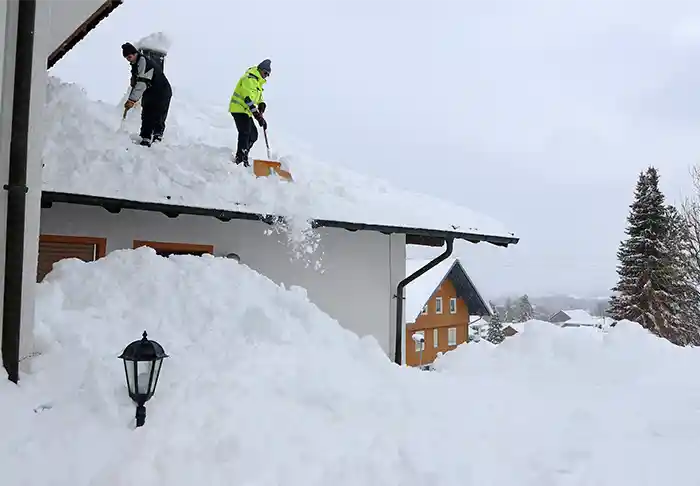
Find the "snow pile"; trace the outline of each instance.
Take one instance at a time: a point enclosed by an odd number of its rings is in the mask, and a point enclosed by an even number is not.
[[[44,190],[239,211],[256,214],[285,216],[291,220],[295,238],[305,241],[310,227],[307,220],[316,219],[392,226],[435,229],[479,234],[513,236],[496,221],[467,209],[430,197],[399,190],[383,182],[366,178],[339,167],[312,162],[308,157],[291,155],[273,142],[272,156],[292,169],[295,183],[287,183],[276,178],[254,178],[252,170],[234,165],[231,161],[237,138],[235,125],[227,110],[227,101],[216,107],[201,106],[177,92],[172,101],[164,142],[147,149],[130,143],[130,134],[138,133],[139,123],[138,113],[130,112],[125,123],[121,119],[123,108],[89,100],[79,85],[61,83],[57,78],[50,78],[47,95],[48,141],[44,153]],[[262,134],[250,158],[267,158]]]
[[[213,257],[175,256],[166,259],[145,248],[117,251],[96,262],[61,261],[38,287],[37,330],[41,355],[32,359],[35,374],[22,377],[19,387],[0,381],[0,469],[12,486],[116,486],[138,482],[145,485],[303,485],[452,486],[574,484],[579,486],[697,484],[694,458],[700,435],[700,386],[694,375],[700,363],[699,351],[673,347],[629,323],[621,323],[608,334],[571,332],[550,325],[509,339],[499,346],[469,344],[441,357],[436,373],[393,366],[372,338],[360,339],[310,304],[301,288],[284,289],[235,261]],[[134,405],[128,399],[119,353],[131,340],[138,339],[144,329],[169,352],[155,397],[148,403],[146,426],[133,430]]]
[[[172,45],[172,41],[164,32],[155,32],[141,39],[134,44],[137,49],[148,49],[168,54],[167,53]]]
[[[436,360],[434,366],[440,373],[468,383],[468,391],[481,403],[469,409],[471,432],[481,447],[499,449],[501,466],[512,470],[523,468],[528,479],[493,484],[539,484],[624,485],[697,484],[692,474],[694,446],[700,439],[700,386],[693,372],[700,363],[700,353],[697,349],[677,347],[654,336],[636,323],[621,321],[608,333],[582,328],[562,328],[546,323],[527,326],[527,332],[508,338],[497,347],[487,342],[464,345]],[[557,464],[552,471],[547,464]]]

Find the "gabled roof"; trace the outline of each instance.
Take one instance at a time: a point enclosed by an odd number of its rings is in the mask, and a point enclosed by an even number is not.
[[[47,61],[47,69],[49,69],[88,34],[93,29],[123,2],[123,0],[107,0],[82,24],[49,55]],[[70,8],[67,4],[61,8]]]
[[[448,258],[412,282],[405,288],[406,322],[414,322],[421,312],[424,306],[446,278],[451,280],[457,290],[457,294],[465,300],[469,309],[470,316],[491,316],[491,310],[489,304],[485,301],[462,265],[458,258]],[[416,259],[408,259],[406,263],[406,276],[410,275],[431,261],[430,260]]]

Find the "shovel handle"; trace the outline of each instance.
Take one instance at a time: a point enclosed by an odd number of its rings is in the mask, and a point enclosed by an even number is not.
[[[269,140],[268,142],[267,130],[265,129],[263,129],[266,146],[267,152],[267,156],[269,160],[271,158],[270,153]]]

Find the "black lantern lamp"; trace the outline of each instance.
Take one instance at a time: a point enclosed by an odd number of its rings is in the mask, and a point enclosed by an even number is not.
[[[131,343],[127,346],[119,357],[124,363],[127,385],[130,397],[137,404],[136,415],[136,427],[144,426],[146,414],[145,404],[154,394],[161,369],[163,358],[169,357],[159,343],[148,339],[144,330],[142,339]]]

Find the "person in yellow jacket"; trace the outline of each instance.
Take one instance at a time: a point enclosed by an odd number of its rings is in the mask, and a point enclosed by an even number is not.
[[[239,80],[230,99],[229,110],[234,119],[238,133],[237,150],[235,156],[235,163],[249,167],[248,154],[258,137],[258,132],[254,122],[254,118],[263,129],[267,129],[267,123],[263,116],[266,106],[263,96],[263,87],[271,72],[271,62],[268,58],[257,65],[249,68]]]

